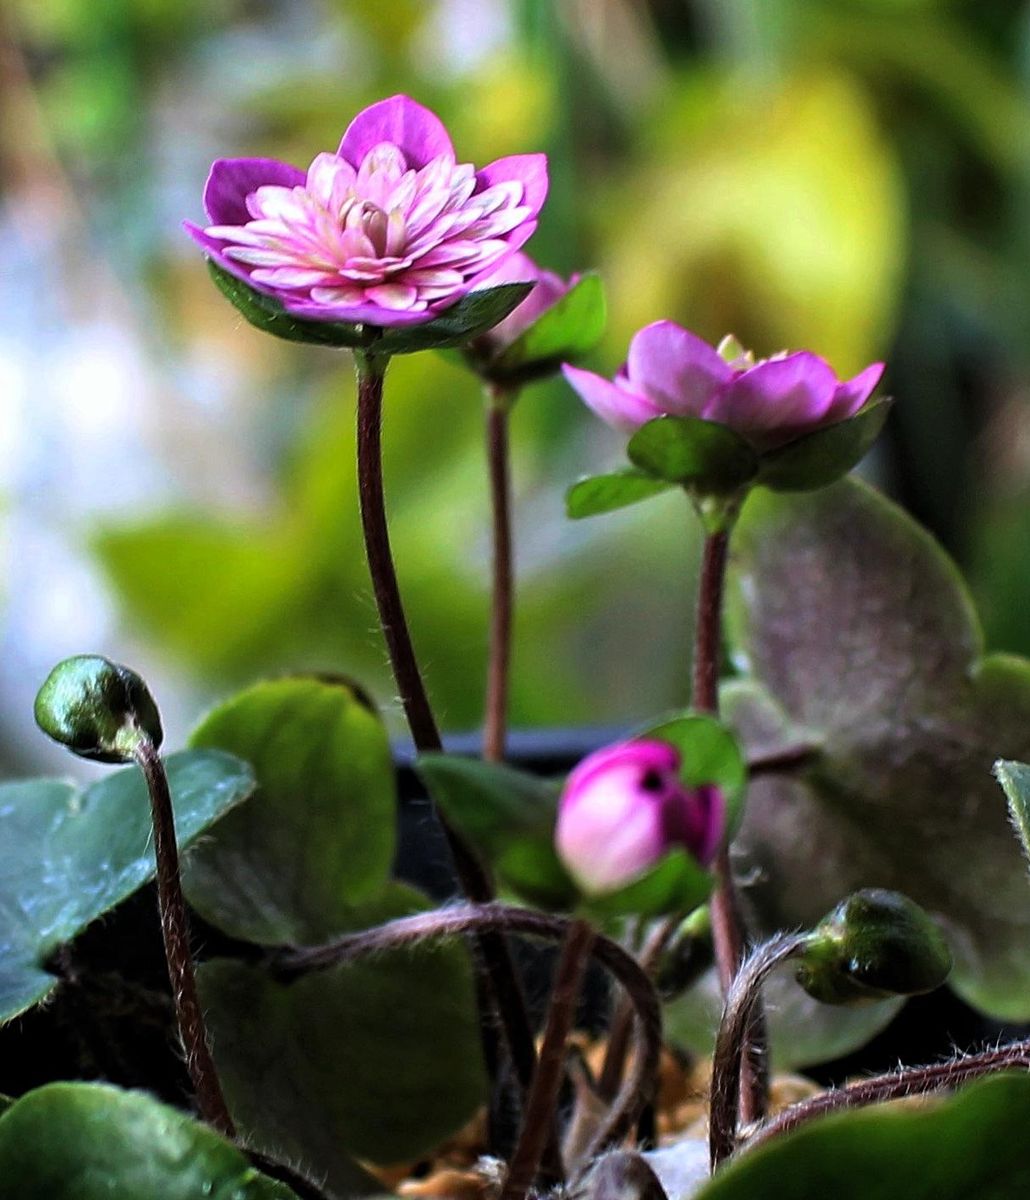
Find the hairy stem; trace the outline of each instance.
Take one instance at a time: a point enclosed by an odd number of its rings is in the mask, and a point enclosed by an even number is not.
[[[395,679],[415,745],[419,752],[439,752],[443,747],[427,696],[405,616],[389,540],[382,469],[381,437],[384,363],[370,356],[358,358],[357,461],[360,508],[367,557],[380,620]],[[504,934],[485,929],[477,939],[479,954],[489,986],[492,1003],[498,1014],[521,1091],[528,1092],[536,1066],[536,1052],[522,989]],[[489,903],[495,896],[492,880],[474,851],[436,808],[453,859],[460,886],[466,898],[473,903]],[[488,1023],[484,1022],[484,1036],[489,1036]]]
[[[755,950],[742,964],[730,986],[715,1043],[711,1089],[709,1146],[712,1171],[735,1150],[743,1058],[755,1012],[760,1003],[762,984],[773,969],[797,953],[805,944],[805,935],[787,934],[771,939]]]
[[[513,616],[513,558],[510,503],[509,427],[510,396],[502,389],[490,387],[486,412],[486,446],[490,486],[493,540],[491,611],[483,744],[483,757],[489,761],[504,761],[506,746],[506,733]]]
[[[906,1068],[846,1085],[818,1095],[793,1105],[759,1127],[747,1141],[745,1148],[749,1151],[790,1132],[824,1115],[956,1087],[1001,1070],[1017,1068],[1030,1071],[1030,1040],[1023,1040],[941,1063]]]
[[[597,1092],[604,1101],[611,1101],[617,1092],[622,1079],[630,1043],[634,1013],[633,1006],[628,997],[624,996],[619,1003],[610,1026],[605,1055],[598,1081]],[[680,919],[678,914],[666,918],[655,926],[639,955],[640,966],[650,979],[654,978],[662,953],[678,927]]]
[[[287,978],[316,969],[322,969],[388,949],[418,944],[423,941],[485,931],[520,934],[552,941],[564,939],[570,919],[497,903],[480,905],[466,905],[405,917],[370,930],[344,936],[321,947],[291,949],[281,954],[277,962],[279,973]],[[653,985],[632,955],[611,939],[595,933],[590,955],[611,973],[633,1002],[638,1022],[640,1048],[627,1079],[606,1118],[585,1152],[585,1160],[591,1159],[626,1135],[655,1093],[662,1039],[660,1002]]]
[[[525,1104],[519,1137],[502,1186],[500,1200],[523,1200],[536,1179],[543,1151],[554,1122],[564,1070],[566,1047],[575,1019],[577,1002],[594,933],[586,921],[575,919],[568,927],[554,976],[549,1007],[539,1054],[537,1070]]]
[[[205,1025],[196,987],[195,973],[189,942],[188,920],[181,884],[173,811],[166,773],[157,749],[149,738],[141,737],[135,751],[135,758],[143,773],[150,796],[157,870],[156,875],[160,918],[167,964],[179,1030],[185,1053],[187,1066],[202,1117],[217,1130],[229,1137],[235,1137],[235,1128],[223,1095],[207,1039]]]
[[[718,683],[721,654],[721,618],[730,529],[726,524],[705,534],[697,608],[694,657],[693,707],[701,712],[718,713]],[[734,883],[728,845],[721,847],[715,863],[716,886],[710,905],[713,942],[718,973],[724,996],[728,995],[745,951],[744,927]],[[767,1081],[765,1073],[765,1020],[759,1001],[747,1034],[748,1043],[742,1061],[743,1077],[740,1095],[740,1116],[746,1124],[763,1116],[767,1103]]]

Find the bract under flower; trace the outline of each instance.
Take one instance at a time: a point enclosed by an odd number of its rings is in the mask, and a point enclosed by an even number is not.
[[[558,274],[539,267],[530,256],[520,251],[511,255],[497,268],[477,284],[477,289],[495,287],[505,283],[532,282],[534,286],[526,298],[505,318],[478,339],[478,345],[492,356],[501,354],[506,349],[545,312],[555,305],[578,281],[580,276],[575,274],[566,282]]]
[[[762,452],[782,446],[812,431],[849,419],[864,405],[880,380],[885,365],[875,362],[850,380],[841,381],[826,361],[809,351],[786,353],[756,362],[729,338],[718,349],[671,321],[658,321],[640,330],[631,340],[627,361],[612,381],[573,366],[562,367],[566,378],[588,406],[611,426],[629,434],[651,419],[666,415],[700,418],[728,426]]]
[[[539,153],[502,158],[477,172],[473,165],[458,163],[447,131],[435,115],[406,96],[395,96],[364,109],[349,126],[336,153],[318,154],[307,171],[270,159],[222,159],[213,164],[203,199],[211,224],[202,229],[187,222],[186,229],[216,263],[259,291],[276,297],[290,314],[307,319],[391,327],[428,322],[475,287],[533,234],[547,190],[546,157]]]
[[[620,889],[657,864],[672,849],[683,846],[703,866],[711,861],[724,833],[725,807],[722,792],[717,786],[686,787],[679,778],[680,753],[667,743],[647,739],[615,744],[587,757],[571,772],[562,793],[556,830],[556,847],[563,862],[584,891],[597,894]]]

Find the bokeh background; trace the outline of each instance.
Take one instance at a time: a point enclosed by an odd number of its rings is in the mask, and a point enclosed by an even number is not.
[[[613,370],[637,326],[668,315],[715,340],[730,329],[761,354],[805,346],[825,354],[843,375],[883,356],[896,409],[867,471],[940,536],[970,574],[992,647],[1030,653],[1030,7],[1021,0],[2,0],[0,19],[0,514],[3,556],[0,643],[0,769],[70,768],[33,729],[31,699],[53,661],[93,649],[138,666],[159,692],[174,745],[209,701],[260,675],[300,669],[341,670],[363,681],[400,729],[365,572],[355,504],[352,373],[347,356],[274,341],[247,327],[216,291],[179,222],[198,218],[207,165],[216,156],[268,155],[306,166],[367,102],[404,90],[439,112],[468,162],[544,148],[551,156],[552,193],[531,252],[558,271],[597,267],[609,283],[610,329],[591,365]],[[616,466],[621,443],[556,382],[526,389],[514,417],[519,608],[512,718],[518,726],[629,723],[686,700],[697,530],[678,496],[576,525],[563,518],[563,489],[580,474]],[[480,721],[489,550],[478,386],[442,356],[396,359],[387,384],[386,464],[395,546],[416,639],[445,728],[472,729]]]

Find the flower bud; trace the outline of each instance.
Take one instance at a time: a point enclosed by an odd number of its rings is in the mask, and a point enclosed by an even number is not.
[[[691,788],[680,782],[680,752],[665,742],[639,739],[610,746],[586,758],[570,774],[560,799],[556,835],[557,853],[584,892],[598,894],[620,889],[657,864],[672,848],[683,847],[703,866],[711,861],[724,833],[725,807],[721,790],[712,784]]]
[[[34,707],[35,720],[42,731],[80,757],[106,763],[124,763],[133,761],[134,749],[145,738],[158,747],[163,737],[160,716],[155,702],[143,680],[128,668],[96,655],[79,655],[64,660],[53,669],[40,689]]]
[[[928,992],[943,984],[950,971],[953,957],[943,935],[925,911],[901,893],[880,889],[864,889],[844,899],[807,937],[795,976],[806,992],[824,1003],[841,1004]]]

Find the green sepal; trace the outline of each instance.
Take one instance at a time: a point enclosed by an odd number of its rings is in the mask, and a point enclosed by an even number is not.
[[[382,358],[397,354],[464,344],[490,329],[511,312],[529,293],[533,284],[518,283],[470,292],[434,319],[423,324],[397,328],[384,328],[373,325],[303,319],[288,313],[279,300],[256,290],[208,258],[208,268],[217,287],[249,323],[266,333],[291,341],[370,352]]]
[[[521,898],[544,909],[564,911],[574,906],[579,892],[555,851],[554,837],[559,789],[557,784],[501,764],[443,754],[425,754],[418,759],[417,770],[435,803],[490,864],[501,881]]]
[[[848,1004],[900,995],[919,995],[943,985],[952,967],[951,950],[937,926],[922,908],[899,892],[872,888],[859,891],[846,898],[808,934],[795,971],[798,983],[814,998],[827,1004]]]
[[[667,742],[674,746],[680,753],[680,778],[685,787],[692,788],[714,783],[721,789],[726,807],[726,837],[730,840],[741,822],[748,775],[747,763],[737,739],[731,731],[715,717],[705,713],[686,712],[650,726],[635,736]]]
[[[599,895],[586,896],[582,901],[583,910],[601,920],[618,916],[654,917],[668,914],[690,912],[707,901],[715,882],[713,876],[696,862],[688,852],[680,847],[668,853],[652,868],[622,888]]]
[[[658,479],[632,467],[617,472],[584,478],[571,485],[566,494],[566,511],[569,518],[579,519],[618,510],[669,490],[674,484]]]
[[[737,493],[754,478],[759,468],[759,458],[748,442],[726,425],[698,418],[665,415],[646,422],[632,436],[626,449],[632,464],[656,478],[687,487],[695,494],[725,496]]]
[[[804,491],[818,489],[837,481],[861,461],[881,431],[892,402],[885,397],[869,403],[851,418],[815,431],[761,456],[757,482],[775,491]]]
[[[483,377],[498,383],[516,386],[555,373],[562,363],[580,358],[599,343],[605,331],[607,312],[604,284],[596,273],[587,273],[554,304],[546,310],[495,358],[484,360],[477,358],[474,346],[470,353],[474,366]]]

